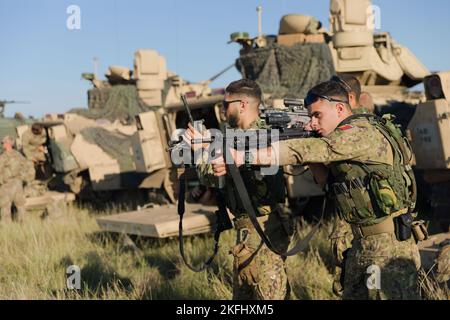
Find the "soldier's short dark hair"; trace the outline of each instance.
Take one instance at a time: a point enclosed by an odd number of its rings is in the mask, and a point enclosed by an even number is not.
[[[339,74],[338,76],[349,88],[350,86],[350,92],[354,93],[355,95],[356,102],[358,103],[360,99],[361,93],[361,85],[358,79],[355,77],[351,75],[347,74]]]
[[[329,81],[323,82],[310,89],[305,100],[306,105],[311,104],[316,98],[327,97],[336,99],[344,102],[349,103],[348,94],[347,90],[339,83],[335,81]]]
[[[235,81],[234,81],[229,84],[225,90],[227,93],[232,94],[241,94],[249,96],[254,98],[261,102],[262,98],[262,93],[261,89],[258,84],[254,81],[249,79],[243,79]]]

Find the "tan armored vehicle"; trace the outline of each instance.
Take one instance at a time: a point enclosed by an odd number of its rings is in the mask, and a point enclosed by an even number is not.
[[[406,112],[405,123],[410,120],[417,103],[425,101],[425,95],[420,92],[411,92],[407,90],[419,83],[430,74],[426,67],[405,47],[399,44],[387,33],[375,33],[373,23],[374,15],[370,0],[331,0],[330,5],[330,30],[326,30],[314,17],[297,14],[286,15],[281,20],[278,34],[270,36],[262,34],[261,11],[259,7],[259,31],[257,36],[252,38],[246,32],[236,32],[231,35],[231,41],[241,44],[240,54],[235,64],[243,77],[257,80],[264,91],[267,105],[279,106],[282,98],[302,98],[310,87],[321,81],[328,80],[332,74],[338,73],[351,74],[357,77],[363,85],[363,91],[370,93],[374,103],[381,109],[393,106],[401,108],[397,111]],[[170,209],[158,207],[100,219],[99,223],[105,230],[157,237],[173,236],[177,234],[177,220],[176,209],[173,205]],[[322,194],[320,189],[314,185],[310,173],[295,174],[304,172],[304,168],[284,168],[294,174],[285,176],[289,200],[304,199]],[[192,224],[186,223],[187,233],[198,233],[210,230],[213,219],[211,212],[207,207],[187,207],[187,211],[191,213]],[[184,128],[187,122],[181,111],[177,114],[170,111],[181,110],[181,102],[166,106],[161,118],[158,122],[160,128],[166,128],[161,136],[175,128]],[[432,238],[422,245],[430,249],[427,261],[431,261],[434,253],[433,245],[440,241]],[[142,154],[148,154],[140,168],[146,168],[143,164],[151,159],[153,143],[141,149]],[[153,135],[152,131],[155,126],[141,125],[141,135]],[[145,120],[151,113],[139,115],[141,124],[155,122],[155,120]],[[173,184],[173,179],[163,180],[167,191]],[[166,220],[162,221],[156,218],[155,211],[166,216]],[[433,126],[445,123],[442,116],[440,122],[429,120]],[[212,100],[210,110],[215,109],[214,103],[219,100]],[[438,105],[442,108],[449,105],[441,101]],[[160,119],[158,113],[154,113],[156,119]],[[202,209],[210,212],[202,215]],[[166,162],[166,168],[170,168],[170,163]],[[425,106],[422,113],[427,114]],[[441,146],[437,142],[432,146]],[[430,152],[421,152],[425,156]],[[173,194],[176,199],[176,187]],[[440,239],[447,236],[440,234]]]
[[[373,32],[377,22],[377,9],[371,6],[371,0],[331,0],[330,5],[330,33],[332,37],[330,44],[335,69],[337,73],[350,73],[359,79],[363,87],[363,91],[367,91],[372,95],[375,104],[380,105],[388,104],[390,101],[414,103],[419,102],[420,95],[414,97],[405,90],[419,83],[430,74],[429,70],[420,62],[408,48],[396,42],[388,32],[378,33]]]
[[[422,92],[411,92],[407,89],[421,82],[430,72],[414,55],[408,48],[396,42],[388,32],[375,33],[380,8],[371,6],[371,0],[330,0],[330,30],[325,29],[320,22],[313,17],[300,14],[288,14],[281,18],[278,34],[264,36],[261,31],[257,37],[251,39],[245,31],[231,34],[231,40],[242,45],[239,58],[235,62],[243,77],[250,78],[259,82],[266,92],[282,97],[296,95],[301,99],[310,87],[335,73],[342,74],[350,74],[356,76],[362,84],[362,91],[370,94],[370,98],[378,109],[388,106],[402,114],[399,122],[405,125],[412,115],[414,106],[425,99]]]
[[[450,221],[450,143],[449,139],[450,133],[450,72],[443,72],[427,76],[424,80],[425,90],[427,101],[417,105],[416,111],[409,124],[407,132],[415,155],[415,166],[422,171],[425,182],[431,186],[429,195],[431,204],[434,210],[435,218],[441,222],[444,229],[448,230]]]
[[[442,246],[450,241],[450,140],[450,72],[442,72],[425,77],[424,82],[426,101],[417,105],[415,112],[408,126],[407,132],[414,154],[416,173],[423,181],[418,190],[422,197],[431,208],[432,218],[429,230],[433,235],[428,240],[421,243],[422,264],[427,268],[434,267],[438,279],[443,275],[439,273],[443,267],[435,263]]]
[[[150,198],[147,205],[135,211],[98,219],[99,224],[105,231],[122,232],[147,236],[160,237],[173,236],[177,234],[177,223],[178,218],[175,205],[177,198],[179,173],[173,166],[167,150],[173,134],[177,128],[186,128],[189,120],[180,98],[181,94],[185,95],[191,108],[194,119],[204,119],[204,123],[207,128],[218,128],[221,120],[219,103],[223,98],[223,89],[211,90],[209,85],[215,78],[225,72],[229,67],[209,80],[194,84],[187,82],[165,69],[165,59],[152,50],[140,50],[136,52],[135,61],[134,79],[124,79],[120,81],[135,81],[130,86],[135,87],[141,101],[150,107],[147,111],[142,112],[135,116],[135,125],[136,131],[131,138],[133,159],[135,167],[135,173],[141,178],[137,187],[142,190],[149,190],[159,193],[163,198]],[[214,220],[215,207],[194,204],[187,204],[186,223],[186,234],[194,234],[209,231]],[[104,94],[105,90],[111,89],[111,84],[101,83],[94,79],[92,84],[96,87],[89,92],[90,99],[96,108],[100,107],[99,99],[93,98]],[[122,76],[128,77],[129,71],[117,68],[110,69],[110,75],[119,70]],[[194,173],[190,178],[195,183],[196,178]]]
[[[421,93],[409,93],[407,89],[422,81],[429,72],[407,48],[400,45],[387,33],[375,34],[373,25],[369,23],[373,17],[370,0],[331,0],[330,5],[330,30],[326,30],[314,17],[297,14],[290,14],[281,18],[278,35],[264,35],[262,31],[262,8],[258,6],[258,35],[252,39],[247,32],[236,32],[231,35],[231,41],[241,44],[240,56],[234,64],[244,78],[249,78],[257,81],[265,93],[266,105],[279,106],[283,98],[302,98],[310,87],[319,82],[327,80],[335,73],[347,73],[355,75],[362,82],[364,91],[370,92],[375,103],[381,107],[397,102],[417,103],[423,98]],[[182,111],[173,112],[182,108],[181,103],[163,102],[162,120],[148,120],[150,118],[160,119],[161,109],[152,116],[144,114],[139,116],[141,125],[141,135],[154,136],[151,132],[155,126],[144,125],[157,121],[163,133],[171,132],[176,128],[186,128],[187,120]],[[292,174],[286,176],[289,201],[294,204],[309,197],[322,195],[322,191],[314,183],[310,172],[298,167],[289,167],[284,169]],[[141,143],[142,162],[139,166],[140,170],[150,165],[144,164],[156,154],[152,149],[154,143]],[[154,182],[161,183],[162,175],[157,179],[159,170],[164,173],[171,166],[166,157],[165,168],[154,171],[148,170]],[[211,103],[209,107],[202,102],[198,104],[191,102],[192,107],[199,106],[201,110],[217,110],[215,105],[220,99],[211,98]],[[170,195],[170,185],[173,185],[174,179],[167,179],[163,182]],[[170,197],[173,203],[176,197],[176,189]],[[163,167],[163,161],[160,159],[157,167]],[[217,122],[213,124],[206,127],[217,127]],[[121,72],[128,77],[129,71]],[[166,95],[172,97],[177,95]]]
[[[209,87],[210,80],[199,83],[189,83],[166,69],[166,59],[154,50],[142,49],[135,52],[133,72],[125,67],[110,66],[105,80],[100,80],[93,74],[83,74],[83,77],[91,81],[94,87],[88,91],[88,109],[74,109],[63,115],[48,115],[40,122],[46,129],[48,138],[46,144],[48,152],[47,157],[53,170],[57,184],[50,182],[50,187],[61,188],[61,183],[80,198],[101,203],[122,197],[125,201],[132,199],[138,204],[156,200],[160,202],[174,202],[174,192],[170,182],[171,163],[167,155],[167,141],[175,128],[188,126],[182,114],[177,117],[178,110],[182,110],[180,94],[186,94],[194,109],[201,107],[199,116],[212,120],[211,126],[217,126],[213,105],[222,99],[223,92],[219,90],[216,95]],[[19,138],[30,126],[22,126],[17,129]],[[214,112],[207,110],[210,106]]]

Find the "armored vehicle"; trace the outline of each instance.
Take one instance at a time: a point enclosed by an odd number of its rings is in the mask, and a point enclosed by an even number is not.
[[[416,92],[412,93],[407,90],[422,81],[430,72],[413,54],[408,48],[396,42],[388,32],[375,33],[376,19],[376,11],[369,0],[330,0],[330,29],[326,30],[314,17],[297,14],[288,14],[281,18],[278,34],[265,36],[261,34],[254,38],[250,38],[247,32],[239,32],[231,34],[231,41],[240,43],[242,47],[236,66],[243,76],[258,81],[269,94],[286,95],[296,94],[303,97],[309,88],[323,78],[335,73],[346,73],[357,77],[362,86],[362,90],[371,94],[375,104],[381,107],[396,102],[415,104],[424,99],[423,94]]]
[[[389,33],[375,33],[373,9],[369,0],[331,0],[330,5],[330,31],[323,28],[321,23],[312,17],[299,14],[290,14],[281,18],[278,35],[263,35],[261,28],[261,14],[259,24],[259,34],[251,38],[247,32],[236,32],[231,35],[231,41],[240,44],[241,48],[235,65],[244,78],[256,80],[261,86],[265,94],[266,105],[279,106],[282,98],[302,98],[309,88],[319,82],[327,80],[334,74],[351,74],[358,78],[362,85],[362,91],[369,93],[378,112],[395,112],[404,129],[414,113],[416,104],[425,102],[425,94],[421,92],[411,92],[410,89],[430,75],[429,70],[405,47],[396,42]],[[152,236],[166,236],[175,235],[177,226],[175,208],[171,207],[171,221],[164,224],[164,232],[157,233],[158,222],[148,220],[150,209],[144,209],[140,212],[128,213],[126,217],[120,215],[98,220],[105,230]],[[322,195],[321,190],[313,185],[311,174],[303,168],[292,167],[284,169],[289,173],[286,177],[286,183],[290,200],[300,200]],[[197,232],[203,232],[207,226],[211,227],[212,219],[207,219],[190,227]],[[176,127],[185,127],[186,121],[176,122]],[[442,124],[446,119],[442,116],[438,116]],[[199,209],[193,209],[195,213],[200,213]],[[137,219],[132,221],[135,213]]]
[[[141,49],[136,51],[133,71],[121,66],[110,66],[105,80],[100,80],[93,74],[86,73],[82,76],[93,83],[93,88],[88,91],[88,109],[74,109],[64,114],[48,115],[38,123],[45,128],[47,136],[45,144],[47,151],[47,159],[52,169],[51,175],[54,179],[49,182],[49,186],[58,190],[69,190],[74,193],[81,199],[92,201],[101,205],[111,200],[131,200],[135,205],[150,202],[175,202],[174,191],[169,181],[177,179],[170,175],[171,163],[166,151],[169,139],[175,128],[187,127],[187,122],[180,99],[180,94],[185,94],[192,105],[195,115],[206,119],[206,124],[210,127],[218,127],[216,103],[222,99],[223,90],[214,91],[208,87],[211,80],[191,84],[167,69],[165,58],[152,49]],[[29,124],[17,127],[19,139],[30,128]]]
[[[427,76],[424,80],[424,84],[427,101],[422,103],[418,104],[415,112],[408,126],[407,133],[413,149],[416,168],[420,170],[419,173],[423,178],[425,185],[420,191],[425,192],[433,211],[433,218],[440,223],[441,228],[445,231],[449,231],[450,218],[450,142],[448,139],[450,135],[450,72],[443,72]]]

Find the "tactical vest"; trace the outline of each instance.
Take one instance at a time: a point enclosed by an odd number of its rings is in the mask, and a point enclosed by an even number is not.
[[[286,195],[286,191],[284,181],[284,177],[282,167],[278,170],[277,174],[273,175],[263,176],[259,173],[260,168],[253,166],[244,166],[239,170],[249,195],[252,201],[253,206],[261,216],[269,214],[271,211],[275,210],[276,205],[280,203],[284,203]],[[227,206],[234,215],[238,217],[246,213],[237,189],[235,188],[231,178],[227,178]]]
[[[344,161],[332,165],[330,169],[331,176],[328,186],[335,200],[336,207],[340,217],[349,223],[364,226],[375,225],[390,216],[394,216],[403,213],[412,213],[415,207],[416,197],[416,187],[414,175],[410,164],[412,152],[409,144],[402,134],[401,130],[392,121],[394,116],[386,115],[381,118],[371,115],[364,115],[360,114],[351,116],[342,122],[339,126],[350,123],[353,119],[364,117],[383,135],[392,147],[393,155],[393,166],[385,164],[370,164],[354,161]]]

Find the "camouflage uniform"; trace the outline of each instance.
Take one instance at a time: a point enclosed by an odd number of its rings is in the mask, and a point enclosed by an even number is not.
[[[270,299],[281,300],[289,297],[290,291],[285,268],[285,259],[274,253],[265,245],[253,226],[240,200],[239,194],[234,187],[232,179],[227,176],[225,185],[226,189],[227,206],[235,217],[234,224],[237,231],[237,238],[236,245],[230,251],[234,258],[233,299],[241,300],[246,299],[268,300]],[[288,227],[282,222],[276,210],[277,202],[284,201],[285,194],[282,173],[272,176],[262,176],[255,168],[243,166],[239,168],[253,204],[257,212],[260,225],[275,247],[281,251],[285,251],[289,245]],[[219,180],[214,175],[211,164],[199,164],[197,169],[200,180],[203,184],[216,188]],[[266,127],[265,122],[258,118],[250,127],[254,129]]]
[[[334,268],[333,273],[334,280],[333,281],[333,291],[337,296],[342,296],[343,292],[343,271],[345,259],[344,255],[348,254],[348,249],[350,248],[353,237],[352,231],[350,225],[341,219],[337,218],[334,225],[333,230],[330,236],[331,244],[331,248],[333,259]],[[359,106],[359,107],[352,109],[353,114],[369,114],[371,113],[366,107]]]
[[[34,134],[30,129],[23,134],[22,139],[22,150],[26,158],[35,162],[46,162],[45,153],[40,150],[40,147],[42,147],[46,141],[45,131],[38,135]]]
[[[2,221],[11,221],[11,207],[13,202],[17,210],[17,217],[20,222],[23,218],[25,201],[23,183],[33,181],[35,173],[33,165],[31,161],[29,161],[18,152],[12,149],[11,151],[2,153],[0,156],[0,168],[2,168],[0,175],[0,216]]]
[[[369,114],[371,113],[367,108],[363,107],[360,107],[352,109],[353,114]]]
[[[378,207],[380,202],[378,198],[371,196],[369,201],[364,202],[367,198],[356,192],[373,192],[373,186],[365,185],[363,189],[354,188],[352,185],[339,194],[334,190],[328,193],[334,196],[339,214],[345,221],[351,224],[354,237],[345,262],[344,299],[358,299],[379,298],[398,299],[419,298],[417,284],[417,271],[420,266],[420,258],[417,247],[412,237],[408,240],[401,242],[397,240],[393,231],[393,222],[390,231],[363,236],[360,228],[375,227],[391,223],[390,219],[404,208],[398,208],[396,212],[390,212],[384,215],[379,215]],[[378,129],[365,118],[358,117],[350,120],[347,124],[341,125],[327,137],[291,140],[280,143],[280,164],[285,165],[289,164],[324,163],[329,167],[332,177],[336,180],[341,181],[351,173],[364,168],[379,168],[392,170],[392,177],[398,177],[398,172],[394,172],[394,153],[390,143]],[[381,290],[368,290],[366,283],[368,277],[367,268],[372,265],[377,265],[381,272]],[[372,210],[359,210],[362,206],[356,207],[358,201]],[[347,202],[348,197],[352,200]]]

